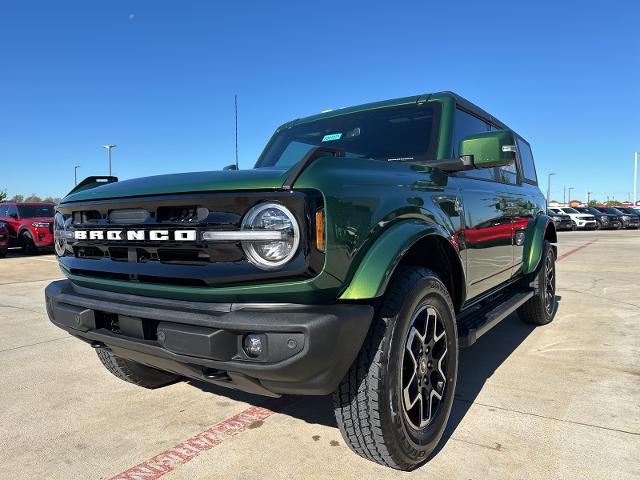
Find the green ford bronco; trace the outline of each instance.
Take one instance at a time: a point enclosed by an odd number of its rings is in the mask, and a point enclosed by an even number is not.
[[[46,305],[50,321],[94,347],[105,368],[121,379],[151,389],[188,377],[268,396],[333,394],[336,419],[346,443],[362,457],[396,469],[409,470],[424,462],[443,436],[455,396],[459,347],[468,346],[515,310],[523,321],[539,325],[550,323],[556,311],[555,282],[556,233],[538,185],[530,144],[500,121],[454,93],[446,92],[414,96],[331,111],[286,123],[276,130],[253,169],[176,174],[121,181],[114,177],[89,177],[58,204],[55,220],[55,249],[66,280],[52,282],[46,289]]]

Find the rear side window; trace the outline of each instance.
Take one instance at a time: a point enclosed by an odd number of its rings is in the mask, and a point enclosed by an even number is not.
[[[0,205],[0,217],[7,217],[7,214],[8,208],[9,207]]]
[[[518,137],[517,139],[517,143],[521,161],[524,180],[532,183],[537,184],[537,178],[534,161],[531,149],[528,143],[522,139]]]

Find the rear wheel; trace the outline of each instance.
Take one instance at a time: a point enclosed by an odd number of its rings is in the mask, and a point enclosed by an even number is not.
[[[537,285],[537,293],[523,305],[518,310],[518,316],[525,322],[537,325],[544,325],[550,323],[554,318],[557,308],[557,302],[555,292],[556,283],[555,266],[555,253],[549,242],[545,240],[541,264],[535,278]]]
[[[458,363],[457,331],[453,306],[447,289],[434,273],[422,267],[409,267],[400,272],[393,281],[356,360],[334,394],[334,410],[341,433],[348,446],[362,457],[383,465],[402,470],[411,470],[425,461],[440,441],[448,420],[455,392]]]
[[[572,231],[576,231],[578,227],[577,226],[576,222],[574,221],[572,221],[572,225],[571,229]]]
[[[139,386],[150,389],[158,388],[180,380],[180,376],[152,368],[133,361],[116,356],[109,350],[99,347],[96,351],[98,357],[107,370],[120,379]]]

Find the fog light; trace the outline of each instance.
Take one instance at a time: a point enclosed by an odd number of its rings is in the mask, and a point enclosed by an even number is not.
[[[243,344],[243,348],[246,354],[250,357],[254,358],[259,356],[263,351],[263,344],[262,339],[259,335],[253,334],[249,334],[244,337]]]

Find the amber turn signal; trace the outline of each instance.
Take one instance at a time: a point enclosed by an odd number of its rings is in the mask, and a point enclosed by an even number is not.
[[[324,253],[326,244],[325,231],[325,215],[324,210],[325,209],[321,208],[316,211],[315,219],[316,239],[316,249]]]

